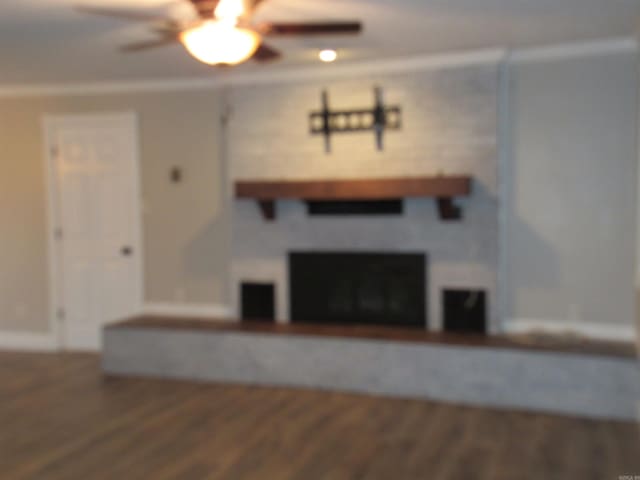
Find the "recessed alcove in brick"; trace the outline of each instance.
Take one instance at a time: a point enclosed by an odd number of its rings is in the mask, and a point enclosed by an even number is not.
[[[244,320],[271,322],[275,321],[275,286],[271,283],[242,282],[240,286],[241,310],[241,318]]]
[[[446,289],[442,292],[443,314],[443,327],[444,331],[448,332],[470,334],[487,334],[487,311],[486,292],[480,290],[462,289]]]

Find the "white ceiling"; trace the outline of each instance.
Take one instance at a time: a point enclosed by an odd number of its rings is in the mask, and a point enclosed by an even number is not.
[[[640,15],[640,0],[265,0],[256,15],[258,19],[280,20],[361,19],[365,29],[361,36],[282,39],[269,41],[285,53],[284,59],[271,66],[245,65],[237,68],[245,70],[315,64],[317,48],[332,47],[339,49],[342,62],[499,47],[524,47],[585,41],[635,35]],[[77,13],[72,8],[74,4],[152,8],[179,18],[187,18],[194,13],[185,0],[166,7],[167,0],[0,0],[0,84],[32,84],[191,77],[220,74],[217,70],[197,63],[178,45],[137,54],[122,54],[116,50],[120,44],[149,38],[147,26]]]

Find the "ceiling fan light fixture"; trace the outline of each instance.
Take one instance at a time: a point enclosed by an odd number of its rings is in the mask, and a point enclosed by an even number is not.
[[[223,64],[232,65],[244,62],[254,54],[261,42],[261,37],[255,32],[251,30],[237,27],[234,23],[224,21],[208,20],[195,27],[181,33],[180,40],[190,54],[198,60],[206,64],[213,65]]]
[[[336,50],[332,49],[324,49],[319,52],[319,58],[322,62],[329,63],[334,62],[337,58],[337,54]]]

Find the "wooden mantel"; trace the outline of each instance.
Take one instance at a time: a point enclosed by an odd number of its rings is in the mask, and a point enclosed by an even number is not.
[[[452,202],[455,197],[468,196],[471,192],[471,176],[430,176],[424,177],[373,179],[339,180],[272,181],[238,181],[235,185],[235,197],[242,199],[252,199],[258,201],[264,218],[271,220],[276,218],[275,201],[281,199],[293,199],[323,201],[376,200],[429,197],[437,199],[440,218],[444,220],[461,219],[461,210]]]

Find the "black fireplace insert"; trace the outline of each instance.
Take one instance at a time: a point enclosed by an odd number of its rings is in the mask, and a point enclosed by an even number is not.
[[[292,322],[338,324],[406,326],[425,328],[427,324],[426,307],[426,293],[427,289],[426,268],[427,258],[425,254],[402,253],[302,252],[291,252],[289,256],[289,267],[290,317]]]

